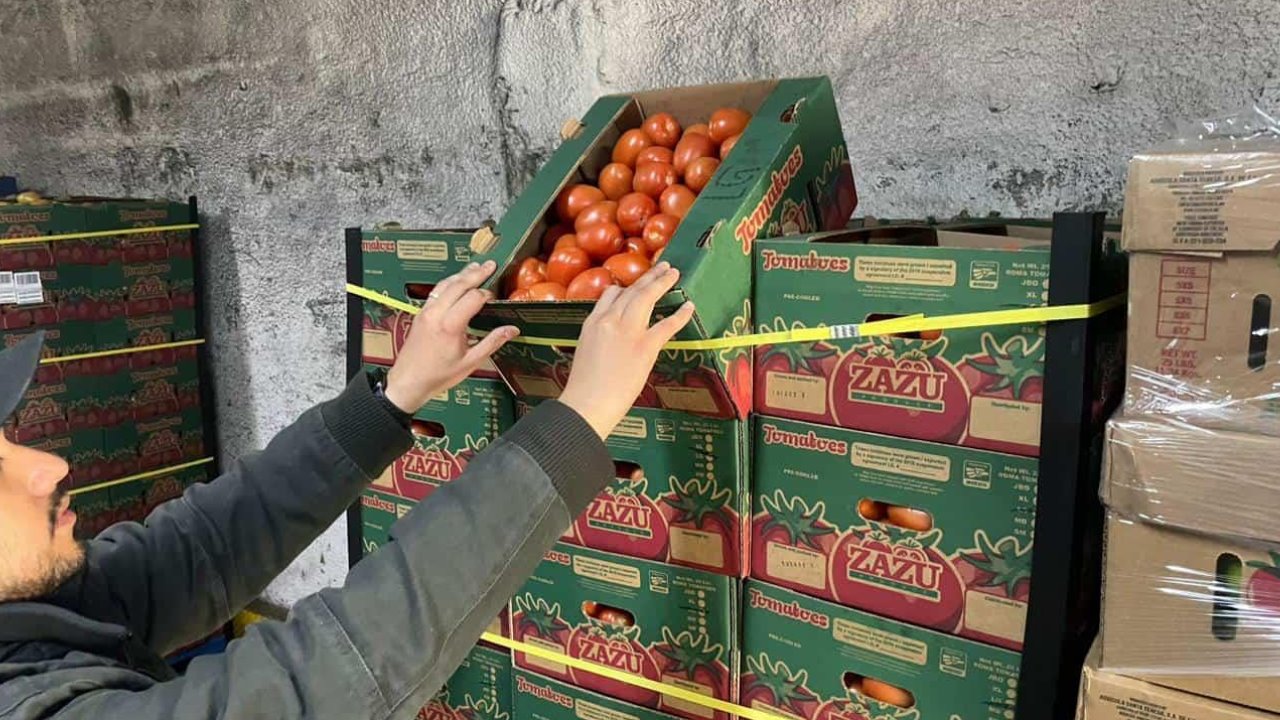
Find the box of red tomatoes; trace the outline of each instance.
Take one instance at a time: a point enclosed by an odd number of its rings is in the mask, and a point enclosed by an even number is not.
[[[856,194],[830,81],[820,77],[658,90],[602,97],[576,124],[566,128],[565,140],[496,225],[478,232],[472,242],[475,259],[495,259],[503,272],[489,284],[505,298],[488,305],[476,320],[477,327],[519,324],[525,336],[575,339],[596,298],[610,285],[628,285],[658,260],[669,262],[682,273],[678,286],[658,305],[658,316],[669,314],[689,299],[696,304],[696,315],[681,337],[700,340],[750,332],[751,252],[757,238],[843,227],[856,205]],[[644,405],[724,417],[745,417],[750,408],[750,352],[744,347],[716,351],[663,353],[641,400]],[[498,353],[495,363],[519,395],[553,398],[562,386],[570,356],[566,349],[512,344]]]
[[[832,720],[836,718],[1013,718],[1021,660],[1018,653],[894,621],[750,580],[744,592],[743,667],[740,696],[743,705],[807,720]]]
[[[752,525],[752,576],[787,588],[902,621],[1018,650],[1022,644],[1031,579],[1031,558],[1038,471],[1036,459],[767,417],[756,416],[754,515]]]
[[[755,348],[755,410],[760,413],[886,434],[1032,456],[1038,455],[1045,346],[1043,324],[999,325],[803,343],[764,345]],[[760,332],[860,323],[922,313],[931,316],[1043,306],[1047,302],[1050,255],[1047,228],[1009,225],[955,229],[903,225],[761,241],[756,248],[755,318]]]
[[[587,690],[521,670],[513,672],[513,720],[580,720],[587,718],[602,720],[671,720],[672,715],[648,708],[620,701],[608,696]]]
[[[622,420],[606,442],[615,464],[616,478],[562,536],[562,541],[610,552],[691,567],[738,577],[746,574],[745,538],[750,507],[748,422],[706,417],[660,409],[636,407]]]
[[[510,605],[513,639],[566,656],[581,659],[729,702],[736,700],[740,582],[730,577],[558,543],[548,554]],[[692,719],[727,720],[727,715],[683,700],[567,666],[550,659],[515,652],[515,665],[635,704]]]
[[[439,282],[463,269],[471,260],[470,241],[474,230],[417,230],[388,225],[369,230],[361,230],[361,252],[362,286],[396,300],[420,307]],[[362,354],[365,362],[389,366],[393,364],[412,324],[413,315],[366,299],[363,303]],[[483,377],[498,377],[496,368],[490,361],[474,374]]]

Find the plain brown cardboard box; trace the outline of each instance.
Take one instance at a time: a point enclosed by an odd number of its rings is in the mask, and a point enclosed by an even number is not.
[[[1150,416],[1118,416],[1107,423],[1102,501],[1121,516],[1216,535],[1246,537],[1280,543],[1280,440],[1274,437],[1207,429]]]
[[[1168,688],[1098,669],[1095,656],[1091,656],[1083,671],[1076,720],[1276,720],[1276,715]]]
[[[1170,415],[1198,425],[1280,436],[1280,159],[1280,143],[1257,140],[1237,144],[1232,152],[1207,152],[1191,147],[1139,155],[1130,162],[1123,220],[1123,245],[1130,253],[1128,372],[1125,409],[1127,414],[1152,413]]]
[[[1248,563],[1270,566],[1280,558],[1280,545],[1257,545],[1126,519],[1109,511],[1106,535],[1100,667],[1155,683],[1280,713],[1280,591],[1280,581],[1254,577],[1267,572]]]

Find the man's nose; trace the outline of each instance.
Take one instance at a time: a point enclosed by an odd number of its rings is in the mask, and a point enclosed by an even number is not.
[[[42,496],[52,494],[60,482],[67,476],[69,469],[67,462],[62,458],[52,454],[37,450],[27,449],[28,456],[26,460],[26,482],[28,490],[32,495]]]

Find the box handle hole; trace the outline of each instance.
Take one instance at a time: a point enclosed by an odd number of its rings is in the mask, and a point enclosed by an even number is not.
[[[413,419],[411,422],[411,431],[413,435],[421,437],[442,438],[446,436],[446,432],[444,426],[438,422]]]
[[[1252,370],[1257,370],[1266,366],[1267,360],[1269,337],[1272,331],[1271,319],[1272,309],[1271,298],[1265,294],[1259,294],[1253,299],[1247,360],[1248,367]]]
[[[915,706],[914,694],[908,690],[869,676],[851,672],[844,672],[842,679],[846,690],[878,701],[890,705],[902,708],[911,708]]]
[[[435,284],[421,283],[405,283],[405,296],[411,300],[415,300],[426,301],[434,290],[436,286]]]
[[[615,477],[619,479],[637,481],[644,478],[644,472],[640,465],[636,463],[627,461],[614,459],[613,461],[615,468]]]
[[[897,337],[907,339],[930,341],[937,340],[942,337],[942,330],[927,330],[925,331],[915,331],[895,333],[890,334],[891,337]],[[874,313],[867,316],[866,322],[874,322],[878,321],[896,319],[904,316],[900,314]]]
[[[589,600],[583,602],[581,607],[583,614],[604,624],[624,628],[634,627],[635,623],[634,615],[630,611],[613,606]]]
[[[1217,559],[1215,569],[1215,580],[1213,588],[1213,609],[1211,617],[1211,632],[1216,639],[1224,641],[1234,640],[1236,636],[1241,594],[1240,590],[1243,573],[1243,567],[1240,557],[1231,553],[1221,553]]]

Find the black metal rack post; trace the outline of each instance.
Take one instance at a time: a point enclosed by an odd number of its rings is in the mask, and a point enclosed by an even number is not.
[[[197,333],[206,341],[197,347],[197,371],[202,412],[203,443],[206,456],[214,459],[212,464],[207,465],[207,476],[211,479],[219,475],[220,463],[220,451],[216,419],[216,396],[212,376],[209,347],[211,335],[206,311],[205,292],[207,279],[200,230],[198,226],[191,230],[192,254],[194,258],[194,292],[195,298],[194,311]],[[200,222],[196,195],[188,197],[189,223],[199,226]]]
[[[346,307],[347,313],[346,334],[347,380],[351,380],[363,370],[362,355],[363,301],[358,297],[348,293]],[[345,233],[346,283],[363,285],[363,265],[361,248],[362,232],[360,228],[346,228]],[[347,529],[349,566],[354,566],[363,556],[364,550],[361,511],[361,500],[357,500],[347,511]]]

